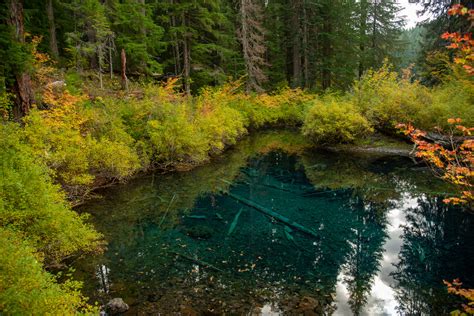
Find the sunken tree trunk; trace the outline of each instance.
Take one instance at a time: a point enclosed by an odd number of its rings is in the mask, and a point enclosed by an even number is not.
[[[30,75],[25,71],[21,71],[15,74],[15,81],[12,89],[15,95],[13,114],[16,119],[18,119],[26,115],[29,111],[34,100],[34,95],[32,87]],[[9,9],[10,15],[8,21],[9,25],[13,28],[15,40],[23,44],[25,43],[23,15],[23,5],[21,0],[10,0],[9,5]]]

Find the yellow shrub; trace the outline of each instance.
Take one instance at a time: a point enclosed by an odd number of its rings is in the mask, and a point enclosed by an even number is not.
[[[0,268],[0,311],[6,315],[75,315],[79,310],[93,312],[87,305],[85,298],[79,293],[80,283],[71,281],[61,284],[56,283],[56,279],[50,274],[43,269],[38,257],[34,255],[35,249],[23,240],[22,236],[9,230],[0,227]]]
[[[25,119],[25,125],[24,134],[36,155],[50,167],[53,175],[61,184],[67,188],[72,197],[84,195],[90,186],[114,179],[122,179],[128,177],[141,167],[139,158],[133,146],[134,141],[127,133],[119,117],[112,115],[113,111],[106,110],[103,105],[98,102],[89,107],[85,106],[85,97],[72,95],[67,92],[56,94],[47,89],[43,98],[50,108],[42,111],[34,110]]]
[[[353,103],[360,109],[362,114],[370,121],[373,126],[384,129],[392,129],[398,122],[413,122],[418,119],[421,110],[425,108],[431,104],[431,96],[428,89],[417,82],[411,82],[409,78],[398,79],[398,73],[391,70],[391,67],[386,64],[377,71],[369,70],[354,86]]]
[[[53,184],[48,174],[48,170],[41,161],[36,158],[29,145],[22,142],[22,137],[20,128],[14,124],[0,125],[0,156],[3,166],[0,170],[0,226],[8,227],[22,233],[38,251],[44,255],[49,262],[56,262],[80,250],[92,250],[98,247],[97,241],[100,236],[88,225],[83,222],[84,218],[71,210],[58,186]]]
[[[207,144],[203,136],[192,122],[185,105],[180,105],[175,107],[166,109],[166,114],[158,119],[152,119],[147,122],[147,134],[151,143],[155,162],[167,164],[182,163],[190,163],[201,162],[207,159],[207,153],[209,149],[209,144]]]
[[[310,137],[312,141],[319,144],[324,143],[342,143],[353,142],[356,138],[365,136],[372,131],[369,122],[362,116],[354,105],[348,101],[329,95],[319,100],[315,100],[306,117],[302,130],[304,135]]]

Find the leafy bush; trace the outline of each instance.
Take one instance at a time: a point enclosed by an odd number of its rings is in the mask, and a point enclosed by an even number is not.
[[[329,95],[319,100],[315,100],[307,115],[302,129],[303,134],[311,138],[313,142],[320,144],[324,143],[328,144],[353,142],[357,137],[361,137],[371,132],[372,129],[368,121],[363,117],[352,103],[339,97]]]
[[[408,71],[401,79],[398,73],[392,71],[390,65],[385,65],[377,71],[370,70],[354,86],[354,92],[351,96],[354,103],[373,126],[386,131],[391,130],[399,123],[410,123],[427,130],[432,130],[438,127],[446,128],[448,118],[459,117],[468,125],[474,124],[474,83],[472,79],[461,73],[457,72],[454,66],[451,75],[444,77],[442,84],[431,89],[421,85],[419,82],[410,80]]]
[[[0,91],[0,121],[3,120],[7,120],[10,118],[12,110],[12,95],[9,93],[4,92]]]
[[[47,168],[36,159],[28,144],[23,143],[20,136],[21,132],[20,128],[12,123],[0,125],[0,157],[2,164],[0,171],[0,221],[1,225],[22,233],[37,250],[44,256],[47,262],[54,263],[78,251],[85,250],[94,250],[99,248],[98,240],[101,236],[94,231],[92,227],[84,222],[84,216],[80,216],[71,210],[58,186],[54,185],[49,177]]]
[[[430,105],[432,101],[429,89],[416,82],[411,82],[408,76],[400,79],[398,73],[392,70],[390,66],[386,64],[376,71],[370,69],[354,86],[354,93],[352,97],[354,103],[373,126],[383,130],[393,130],[395,125],[401,122],[412,122],[418,120],[420,115],[420,111]]]
[[[158,119],[152,119],[147,122],[147,131],[153,150],[155,161],[161,163],[182,163],[203,162],[207,157],[208,146],[203,136],[192,122],[190,115],[184,104],[173,108],[169,107],[163,112],[167,113]]]
[[[71,95],[67,92],[57,94],[47,89],[43,98],[50,108],[44,111],[34,110],[25,119],[24,135],[37,157],[46,163],[56,180],[68,189],[71,198],[80,197],[88,192],[88,188],[107,180],[126,178],[140,168],[139,158],[133,147],[133,140],[124,130],[123,124],[112,115],[105,114],[102,106],[84,107],[84,97]]]
[[[9,315],[20,315],[27,314],[44,315],[48,314],[67,315],[74,315],[78,309],[85,311],[92,312],[95,311],[86,305],[84,297],[79,293],[80,285],[78,282],[68,281],[62,284],[58,284],[53,276],[42,269],[41,260],[35,253],[36,249],[24,241],[21,235],[0,227],[0,268],[0,312]]]
[[[246,133],[246,125],[248,124],[243,115],[237,110],[229,106],[226,99],[221,90],[217,90],[205,89],[195,102],[195,122],[206,141],[209,146],[210,153],[220,153],[226,146],[235,144],[238,138],[242,135]]]
[[[448,119],[453,117],[460,118],[466,126],[474,126],[474,80],[461,75],[455,77],[451,77],[441,85],[436,87],[432,88],[431,92],[432,96],[432,103],[421,110],[418,117],[415,121],[416,125],[426,130],[432,129],[435,126],[444,129],[449,129]]]

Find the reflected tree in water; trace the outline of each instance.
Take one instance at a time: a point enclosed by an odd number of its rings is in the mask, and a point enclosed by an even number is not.
[[[350,242],[352,249],[349,254],[345,266],[346,271],[344,281],[347,285],[349,296],[348,302],[354,315],[360,315],[362,308],[367,302],[373,283],[373,279],[379,270],[384,248],[383,245],[388,236],[386,230],[388,222],[386,214],[378,204],[364,202],[363,198],[356,198],[352,210],[357,219]]]
[[[392,275],[397,283],[394,288],[399,305],[399,311],[406,315],[416,315],[423,314],[436,315],[449,314],[453,309],[453,298],[446,295],[446,287],[442,284],[443,279],[450,280],[458,277],[462,277],[467,286],[472,286],[474,281],[472,273],[472,258],[474,254],[472,248],[464,244],[464,240],[474,240],[474,233],[472,229],[474,216],[469,215],[448,207],[443,203],[441,198],[423,196],[418,199],[418,206],[407,210],[406,223],[403,227],[403,243],[399,256],[399,262],[395,265],[396,270]]]

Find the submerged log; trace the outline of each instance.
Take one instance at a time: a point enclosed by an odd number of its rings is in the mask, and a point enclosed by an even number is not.
[[[242,203],[255,209],[260,212],[273,218],[291,227],[304,233],[312,236],[317,238],[319,237],[316,232],[301,225],[282,215],[264,207],[254,202],[229,192],[225,193],[232,198]]]
[[[171,251],[169,252],[179,257],[181,257],[188,260],[193,262],[201,266],[203,266],[219,272],[225,273],[225,271],[207,262],[192,257],[178,252]]]
[[[239,218],[243,210],[243,208],[242,207],[236,215],[228,231],[228,234],[226,235],[231,235],[235,229],[237,225],[238,221]]]

